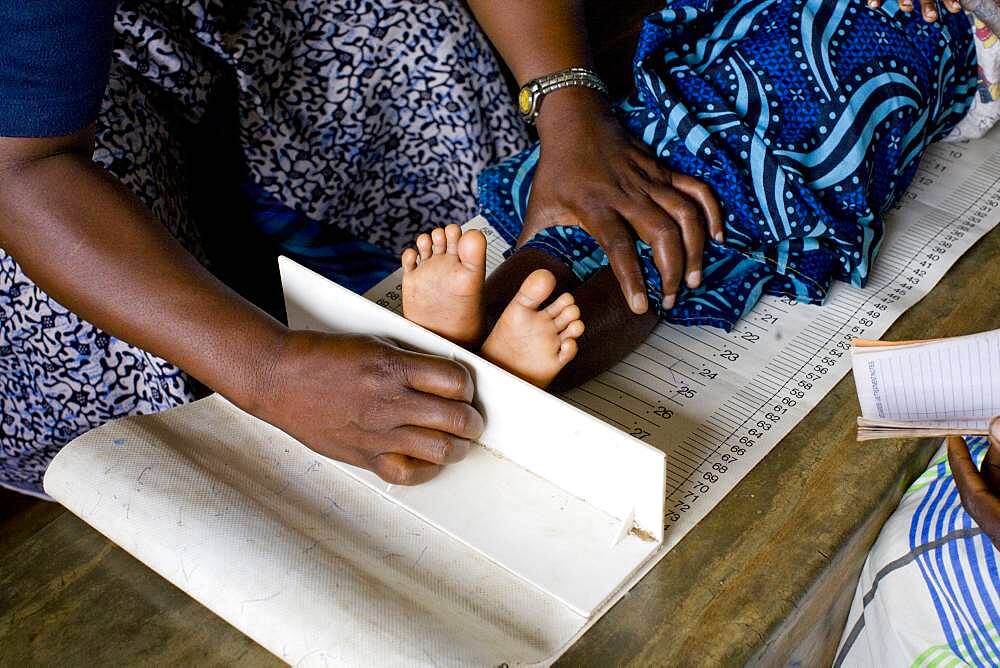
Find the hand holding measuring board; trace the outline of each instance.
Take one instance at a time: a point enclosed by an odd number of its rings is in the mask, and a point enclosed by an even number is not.
[[[851,339],[880,336],[895,318],[926,294],[961,254],[1000,221],[1000,134],[970,145],[932,147],[903,205],[889,220],[889,235],[867,288],[835,286],[823,308],[767,297],[731,332],[663,325],[619,366],[562,398],[611,425],[604,426],[488,365],[479,386],[489,422],[510,458],[481,449],[434,481],[445,493],[436,500],[434,488],[391,488],[365,474],[323,458],[215,396],[160,415],[123,419],[82,436],[64,449],[50,467],[45,484],[49,494],[182,589],[289,663],[393,663],[420,664],[539,663],[553,660],[605,612],[705,515],[850,369]],[[300,308],[297,315],[321,327],[336,303],[350,305],[346,327],[357,329],[362,315],[384,334],[398,331],[406,342],[480,365],[426,332],[417,332],[394,316],[286,263],[291,298],[323,308]],[[545,464],[546,450],[585,460],[582,469],[611,473],[614,485],[566,475]],[[397,281],[389,279],[371,296],[390,309],[398,303]],[[503,250],[494,240],[488,254],[495,265]],[[598,573],[588,588],[574,585],[589,573]]]

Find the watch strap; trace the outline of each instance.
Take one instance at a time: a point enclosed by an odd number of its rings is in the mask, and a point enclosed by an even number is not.
[[[534,123],[538,116],[545,96],[557,90],[570,87],[582,87],[597,90],[606,95],[609,91],[607,86],[596,73],[586,68],[575,67],[559,71],[530,81],[521,88],[518,101],[519,110],[524,121],[530,124]]]

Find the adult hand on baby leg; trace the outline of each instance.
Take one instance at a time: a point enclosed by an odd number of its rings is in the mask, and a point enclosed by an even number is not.
[[[537,123],[541,141],[541,157],[533,183],[526,219],[519,244],[527,241],[541,229],[559,225],[582,227],[603,247],[631,310],[640,315],[648,310],[646,290],[634,242],[636,236],[650,245],[663,282],[664,308],[672,307],[682,279],[692,289],[700,284],[706,229],[717,241],[723,238],[722,212],[709,186],[685,175],[676,174],[658,164],[641,143],[633,139],[611,114],[605,99],[595,91],[568,88],[548,95]]]
[[[270,373],[264,376],[248,410],[296,438],[320,454],[373,471],[389,483],[404,485],[418,484],[435,476],[443,466],[463,459],[471,443],[483,430],[483,418],[470,404],[475,390],[468,369],[451,360],[407,351],[379,338],[290,331]]]
[[[916,7],[915,3],[919,1],[919,7],[922,15],[927,22],[936,22],[940,14],[939,5],[952,14],[962,11],[962,3],[958,0],[899,0],[899,6],[901,10],[908,13],[914,11]],[[868,0],[868,6],[872,9],[879,9],[885,0]]]
[[[948,437],[948,459],[961,499],[963,507],[989,537],[995,546],[1000,550],[1000,418],[995,418],[991,424],[989,439],[990,447],[981,470],[977,470],[963,437]]]

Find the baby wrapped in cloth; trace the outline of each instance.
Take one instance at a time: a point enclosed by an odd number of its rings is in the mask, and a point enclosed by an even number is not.
[[[926,23],[918,12],[904,14],[893,0],[874,11],[862,0],[673,0],[645,22],[634,63],[635,92],[617,108],[630,132],[643,140],[667,167],[709,183],[722,205],[726,222],[726,244],[711,242],[706,249],[703,284],[697,289],[682,288],[674,308],[661,315],[671,323],[729,328],[765,294],[791,296],[802,302],[821,303],[835,278],[859,287],[865,285],[884,235],[883,218],[911,182],[925,148],[952,132],[969,111],[979,85],[973,25],[965,14],[943,13],[938,23]],[[485,172],[479,181],[482,213],[508,242],[514,243],[521,230],[539,150],[537,146]],[[576,227],[554,227],[543,230],[527,243],[562,260],[584,281],[608,262],[604,252],[586,232]],[[637,241],[651,303],[662,301],[660,279],[647,244]]]

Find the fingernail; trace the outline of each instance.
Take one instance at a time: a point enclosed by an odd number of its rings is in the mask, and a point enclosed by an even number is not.
[[[724,233],[720,231],[721,232],[717,232],[714,236],[714,239],[719,243],[724,243]]]
[[[936,10],[928,10],[926,14],[926,16],[927,20],[932,21],[936,20],[938,16]]]
[[[1000,417],[994,417],[990,423],[989,428],[990,434],[994,440],[1000,441]]]
[[[671,309],[675,304],[676,299],[676,295],[672,294],[664,297],[662,301],[662,307],[667,310]]]
[[[871,9],[876,9],[878,8],[878,4],[877,0],[868,0],[867,6]]]
[[[688,287],[692,289],[697,288],[701,284],[702,278],[702,271],[691,271],[687,276],[686,282]]]
[[[471,446],[471,442],[464,440],[455,439],[453,442],[454,446],[450,452],[447,458],[448,463],[456,463],[462,460],[466,457]]]
[[[645,312],[648,308],[646,297],[644,294],[637,294],[632,297],[631,302],[633,312],[640,314]]]

